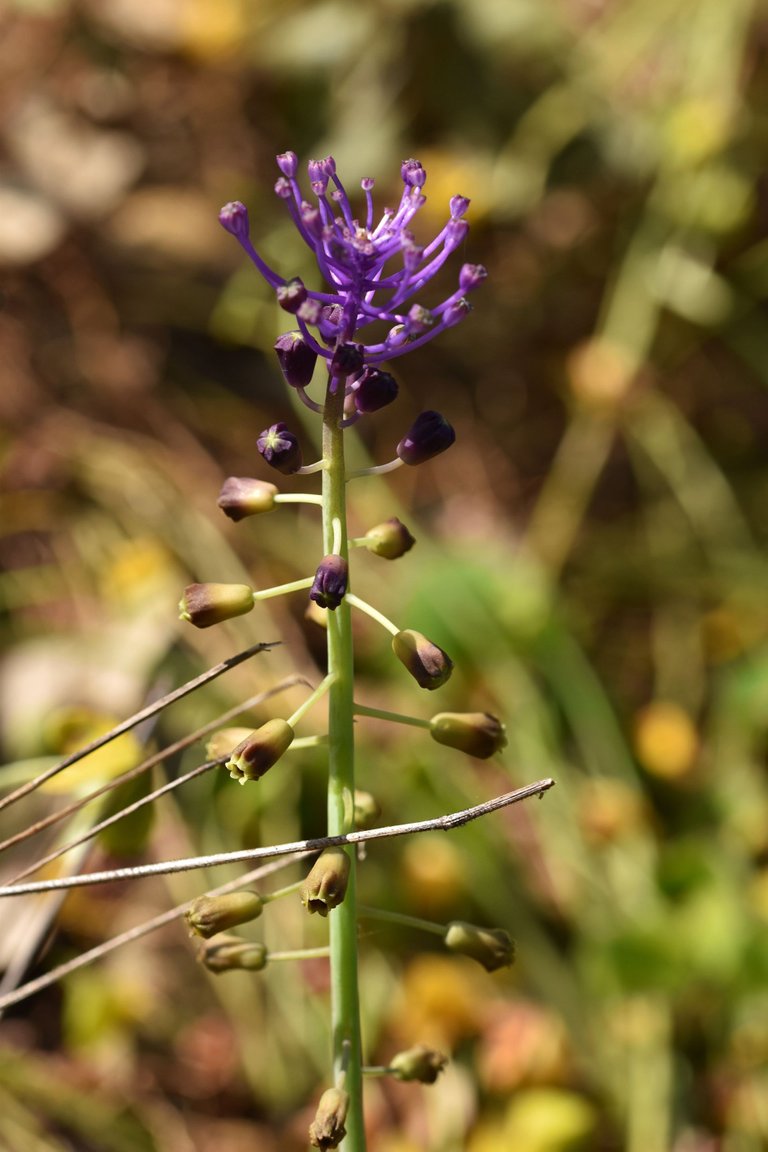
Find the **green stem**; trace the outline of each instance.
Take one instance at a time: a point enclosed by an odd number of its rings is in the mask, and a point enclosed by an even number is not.
[[[362,1097],[362,1064],[357,964],[356,860],[354,848],[348,847],[350,874],[345,900],[329,915],[331,964],[331,1008],[333,1043],[334,1083],[343,1075],[350,1102],[346,1123],[347,1135],[342,1146],[348,1152],[366,1152]],[[328,612],[328,675],[333,678],[329,693],[329,728],[328,833],[332,836],[349,832],[353,829],[354,802],[353,649],[349,604],[345,598],[336,610]],[[325,554],[337,552],[346,558],[348,552],[345,491],[346,477],[341,421],[344,390],[339,381],[336,393],[328,389],[323,421],[323,541]]]
[[[354,704],[354,715],[380,719],[396,723],[428,729],[430,728],[430,721],[420,718],[392,712],[362,705],[360,704]]]
[[[442,937],[446,936],[446,925],[390,910],[380,909],[367,906],[360,906],[358,910],[361,917],[394,923],[404,926],[433,933]]]

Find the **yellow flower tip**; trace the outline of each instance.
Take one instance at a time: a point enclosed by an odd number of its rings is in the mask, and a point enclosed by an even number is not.
[[[300,890],[301,901],[310,914],[315,913],[325,917],[329,911],[341,904],[346,894],[350,868],[350,860],[346,851],[340,846],[325,849],[317,859]]]
[[[435,741],[443,745],[455,748],[477,758],[488,759],[505,747],[507,743],[505,727],[497,718],[487,713],[439,713],[430,720],[430,734]]]
[[[254,606],[253,591],[249,586],[241,584],[202,583],[188,585],[179,603],[179,618],[200,628],[205,628],[224,621],[250,612]]]
[[[274,718],[249,734],[233,751],[225,766],[231,777],[243,784],[250,780],[258,780],[281,758],[294,739],[294,730],[284,719]]]

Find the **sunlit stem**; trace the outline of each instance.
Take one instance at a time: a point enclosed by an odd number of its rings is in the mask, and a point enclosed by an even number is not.
[[[364,1152],[366,1146],[362,1102],[362,1065],[357,961],[356,860],[354,849],[346,847],[350,860],[350,873],[345,900],[329,914],[331,966],[331,1004],[334,1083],[344,1073],[350,1104],[346,1122],[347,1132],[343,1147],[350,1152]],[[327,612],[328,675],[334,677],[329,693],[329,718],[328,835],[342,835],[353,831],[354,811],[354,732],[353,699],[354,677],[350,611],[347,595],[336,610]],[[327,389],[323,426],[323,547],[325,554],[348,555],[345,487],[346,477],[342,427],[344,391]]]
[[[429,932],[444,937],[446,933],[445,925],[399,912],[365,906],[360,906],[358,910],[361,917],[394,923],[407,927]]]
[[[320,699],[330,690],[335,678],[335,674],[328,674],[317,687],[302,703],[294,712],[288,720],[289,726],[294,727],[304,715]],[[313,737],[313,744],[317,742]],[[297,741],[292,745],[295,747]]]
[[[355,715],[385,720],[390,722],[422,728],[425,729],[430,729],[430,720],[392,712],[374,708],[358,704],[354,704],[354,709]]]
[[[365,468],[349,472],[347,476],[348,480],[364,477],[384,474],[395,470],[403,465],[404,461],[397,457],[396,458],[384,464]]]
[[[293,961],[328,957],[330,953],[330,949],[326,946],[319,946],[314,948],[300,949],[290,951],[278,952],[268,951],[268,962],[270,963],[281,961]]]
[[[371,605],[353,594],[349,592],[345,599],[350,606],[354,607],[363,612],[375,620],[391,634],[396,635],[400,630],[396,625]]]
[[[253,596],[254,602],[277,597],[296,591],[304,590],[310,588],[313,582],[313,577],[302,578],[302,579],[266,589],[253,591]]]
[[[273,497],[275,504],[282,503],[301,503],[322,506],[322,497],[315,493],[278,493]]]

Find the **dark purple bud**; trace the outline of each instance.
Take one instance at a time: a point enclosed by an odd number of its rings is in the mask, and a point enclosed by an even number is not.
[[[459,285],[462,291],[470,291],[477,287],[487,278],[488,274],[487,269],[482,265],[464,264],[460,270],[459,281]]]
[[[459,219],[465,214],[470,204],[469,198],[457,195],[450,199],[450,214],[453,219]]]
[[[276,294],[279,305],[287,312],[292,314],[296,314],[301,306],[306,300],[308,295],[307,290],[300,278],[293,278],[277,288]]]
[[[415,303],[409,310],[407,321],[407,330],[410,335],[417,334],[421,334],[429,330],[435,324],[435,318],[432,312],[428,309]]]
[[[312,587],[310,591],[310,599],[323,608],[334,610],[339,606],[347,590],[348,580],[348,565],[346,560],[340,556],[332,554],[325,557],[317,569]]]
[[[249,236],[249,223],[248,210],[242,202],[234,201],[224,205],[219,213],[219,221],[226,230],[240,240],[247,240]]]
[[[448,449],[455,442],[455,431],[448,421],[438,412],[429,410],[422,413],[417,417],[406,436],[397,445],[396,454],[406,465],[418,465]]]
[[[359,378],[352,384],[352,395],[356,411],[361,414],[371,413],[384,407],[396,399],[398,392],[398,384],[390,374],[378,369],[367,367]]]
[[[454,326],[463,320],[473,308],[465,297],[463,297],[448,306],[443,313],[443,321],[446,327],[450,327]]]
[[[278,166],[283,175],[291,179],[295,176],[297,171],[298,161],[296,154],[292,151],[287,151],[276,156]]]
[[[408,159],[401,166],[401,175],[404,182],[407,186],[422,188],[426,180],[426,173],[421,164],[414,159]]]
[[[297,437],[287,429],[287,425],[283,422],[278,422],[262,432],[257,441],[257,449],[267,463],[284,474],[290,474],[297,471],[302,465],[302,453]]]
[[[311,382],[317,358],[317,354],[304,340],[300,332],[292,331],[281,335],[275,343],[274,347],[286,382],[291,386],[297,388],[305,388]]]
[[[338,346],[334,352],[330,364],[329,370],[331,375],[345,377],[359,373],[364,366],[363,346],[359,344],[343,343]]]
[[[223,484],[218,500],[218,505],[230,519],[236,522],[246,517],[272,510],[274,506],[274,497],[279,493],[275,485],[252,478],[240,477],[229,477]]]

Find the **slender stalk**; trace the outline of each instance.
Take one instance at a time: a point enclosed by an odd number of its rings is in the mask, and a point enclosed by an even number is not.
[[[338,1083],[342,1077],[350,1102],[346,1123],[347,1135],[342,1146],[350,1152],[366,1152],[362,1097],[362,1064],[357,959],[356,862],[354,847],[346,847],[350,860],[350,874],[345,900],[330,913],[331,997],[334,1079]],[[345,598],[336,610],[328,613],[328,675],[333,679],[329,692],[328,835],[343,835],[352,831],[354,806],[354,752],[353,703],[354,671],[350,610]],[[334,394],[332,377],[327,391],[323,428],[323,541],[325,555],[335,552],[347,559],[348,549],[345,490],[346,476],[341,422],[344,388],[339,386]]]

